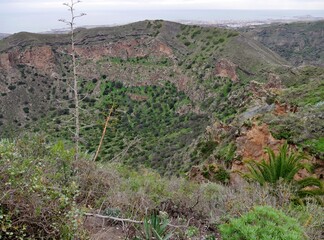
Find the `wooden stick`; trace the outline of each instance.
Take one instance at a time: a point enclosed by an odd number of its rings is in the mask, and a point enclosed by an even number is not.
[[[104,128],[102,134],[99,145],[98,146],[96,153],[93,159],[93,161],[97,161],[96,160],[99,154],[104,138],[104,137],[106,133],[107,127],[111,117],[111,115],[113,111],[114,106],[113,105],[110,109],[109,114],[106,119]]]
[[[92,216],[100,218],[109,219],[117,221],[127,222],[134,223],[142,224],[143,222],[144,221],[140,221],[129,219],[125,219],[109,216],[102,215],[98,214],[86,213],[83,214],[87,216]]]
[[[128,222],[132,223],[143,224],[144,222],[145,221],[140,221],[129,219],[124,219],[116,217],[102,215],[98,214],[88,213],[84,213],[84,215],[89,216],[97,217],[99,218],[115,220],[115,221]],[[168,226],[176,228],[187,228],[189,225],[192,218],[190,218],[187,223],[187,225],[178,225],[168,224]]]

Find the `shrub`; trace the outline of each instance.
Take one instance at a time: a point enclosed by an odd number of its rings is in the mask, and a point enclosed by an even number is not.
[[[303,235],[303,231],[301,227],[296,220],[292,218],[285,215],[284,213],[269,206],[257,206],[251,211],[243,215],[237,219],[231,219],[229,223],[220,225],[220,230],[223,239],[230,240],[269,240],[273,239],[284,240],[301,240],[306,238]]]
[[[213,152],[217,145],[217,143],[213,141],[207,141],[205,142],[200,142],[197,146],[197,147],[200,151],[203,157],[208,157]]]
[[[219,167],[219,168],[215,173],[214,177],[216,181],[218,181],[222,183],[228,183],[230,178],[230,175],[228,171],[223,167]]]
[[[73,176],[71,165],[74,154],[73,151],[64,149],[63,143],[59,143],[53,146],[47,146],[42,138],[26,138],[12,142],[1,139],[0,143],[0,191],[2,194],[0,201],[0,239],[2,235],[6,239],[72,239],[77,236],[80,211],[76,206],[74,200],[78,193],[78,187]]]
[[[25,113],[29,113],[29,108],[28,107],[24,107],[23,110]]]
[[[15,85],[9,85],[8,88],[9,90],[13,90],[17,88],[16,87]]]

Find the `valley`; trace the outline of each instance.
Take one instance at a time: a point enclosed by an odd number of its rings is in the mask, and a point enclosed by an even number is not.
[[[220,192],[224,193],[223,208],[230,197],[227,186],[244,198],[242,190],[250,188],[241,176],[249,172],[249,160],[261,161],[270,157],[263,150],[268,147],[278,153],[286,141],[293,151],[304,151],[312,171],[301,170],[296,173],[296,180],[311,177],[323,182],[324,162],[324,80],[324,60],[323,21],[303,23],[275,24],[236,29],[189,25],[159,20],[153,21],[146,20],[122,26],[85,29],[79,28],[74,30],[80,103],[80,120],[81,124],[80,147],[87,161],[63,163],[64,174],[59,177],[65,184],[76,175],[91,185],[81,184],[77,202],[96,208],[101,204],[111,209],[115,208],[128,213],[132,211],[125,199],[115,199],[110,195],[109,200],[99,203],[105,193],[91,193],[95,188],[120,192],[126,191],[129,199],[144,200],[136,195],[140,188],[149,195],[151,209],[161,209],[186,219],[197,218],[196,227],[205,234],[219,232],[212,227],[206,231],[199,228],[207,221],[208,211],[220,214],[211,204],[213,195]],[[73,99],[70,38],[70,34],[38,34],[22,32],[0,39],[0,138],[4,141],[17,139],[13,144],[19,143],[24,152],[18,147],[13,147],[9,156],[25,156],[29,159],[38,159],[28,151],[28,139],[38,136],[44,149],[39,153],[40,159],[68,159],[74,154],[67,150],[73,148],[73,140],[75,103]],[[90,161],[97,149],[106,119],[112,111],[105,137],[96,164]],[[95,180],[86,174],[88,167],[108,181]],[[48,157],[45,145],[50,143],[56,145]],[[205,197],[195,205],[195,196],[199,191]],[[178,177],[183,185],[173,186],[172,179]],[[143,217],[144,207],[137,202],[140,212],[137,216]],[[0,161],[3,154],[11,148],[2,147],[0,153]],[[314,229],[315,238],[324,233]],[[285,202],[278,209],[288,208],[289,203]],[[198,210],[191,213],[190,206],[197,206]],[[143,182],[150,185],[149,189],[143,190]],[[205,186],[213,187],[209,196]],[[72,171],[76,164],[81,174]],[[50,168],[55,168],[56,164],[50,160]],[[228,208],[229,214],[234,214],[234,208]],[[103,171],[101,166],[108,166],[108,172]],[[175,197],[180,188],[182,196]],[[154,188],[155,180],[161,189]],[[218,223],[225,223],[218,219],[212,219]],[[37,146],[30,146],[36,153]],[[121,180],[121,186],[114,182]],[[82,191],[88,193],[87,198]],[[179,218],[177,224],[182,224]]]

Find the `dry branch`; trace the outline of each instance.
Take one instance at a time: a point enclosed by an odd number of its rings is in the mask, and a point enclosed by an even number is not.
[[[96,153],[93,159],[93,161],[96,161],[97,158],[101,148],[104,138],[104,137],[106,133],[107,127],[109,123],[111,116],[111,115],[113,111],[114,106],[113,105],[110,109],[109,114],[106,119],[104,127],[100,141],[100,142],[97,149]]]
[[[130,219],[126,219],[115,217],[103,215],[90,213],[84,213],[85,216],[91,216],[104,219],[108,219],[116,221],[125,222],[140,224],[143,224],[144,222],[145,221],[141,221]],[[186,225],[178,225],[168,224],[168,226],[176,228],[186,228],[188,227],[190,222],[193,219],[191,218],[190,218],[187,223]]]

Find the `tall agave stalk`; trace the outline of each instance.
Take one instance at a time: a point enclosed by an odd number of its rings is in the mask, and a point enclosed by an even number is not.
[[[68,3],[63,3],[63,5],[67,6],[67,7],[71,14],[71,19],[69,20],[62,19],[58,20],[68,25],[70,29],[71,43],[71,55],[72,59],[73,77],[73,86],[71,87],[73,91],[74,95],[75,111],[74,110],[75,128],[74,136],[75,146],[75,160],[78,160],[79,154],[80,129],[80,122],[79,105],[80,99],[79,101],[78,85],[78,81],[77,76],[78,78],[77,68],[76,57],[75,40],[74,36],[75,24],[75,20],[80,17],[81,17],[87,14],[83,13],[79,14],[81,15],[76,15],[75,12],[75,5],[81,2],[80,0],[70,0],[70,2]]]

